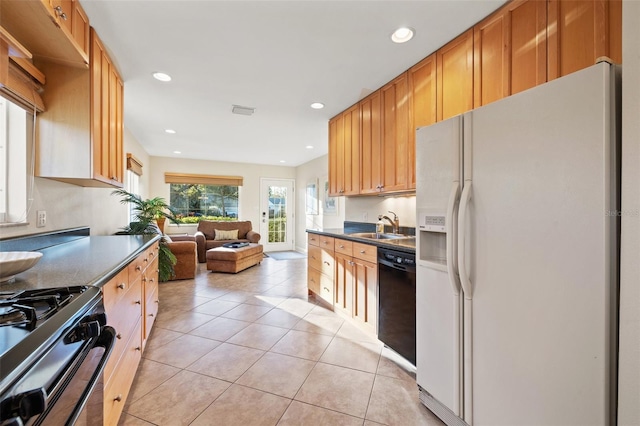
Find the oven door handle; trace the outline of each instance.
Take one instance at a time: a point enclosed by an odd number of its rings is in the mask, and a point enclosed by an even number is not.
[[[87,386],[83,392],[79,401],[65,424],[66,426],[75,424],[101,377],[113,349],[116,338],[116,332],[114,328],[110,326],[105,326],[93,345],[87,350],[87,353],[98,347],[103,347],[105,351]]]

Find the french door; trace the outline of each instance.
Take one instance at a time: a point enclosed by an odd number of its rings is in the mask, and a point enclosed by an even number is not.
[[[261,178],[260,225],[261,242],[266,252],[273,251],[284,251],[293,250],[294,246],[294,209],[295,205],[294,192],[294,180],[288,179],[277,179]]]

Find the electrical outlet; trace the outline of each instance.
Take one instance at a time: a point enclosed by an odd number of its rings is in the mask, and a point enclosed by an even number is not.
[[[37,222],[36,227],[45,227],[46,225],[46,211],[42,210],[38,211],[37,212]]]

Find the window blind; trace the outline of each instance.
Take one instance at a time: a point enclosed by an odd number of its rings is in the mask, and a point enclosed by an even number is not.
[[[191,174],[175,173],[165,172],[165,183],[174,184],[194,184],[215,185],[238,186],[243,186],[243,177],[239,176],[225,176],[213,175]]]
[[[140,176],[143,174],[142,169],[143,165],[140,160],[139,160],[130,153],[127,153],[127,169]]]

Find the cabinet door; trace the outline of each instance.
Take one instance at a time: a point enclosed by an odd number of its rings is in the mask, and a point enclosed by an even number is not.
[[[114,183],[123,182],[123,164],[124,160],[122,142],[121,124],[122,100],[122,82],[114,66],[110,66],[109,71],[108,89],[109,101],[108,128],[109,128],[108,149],[107,157],[109,165],[108,168],[108,176]]]
[[[342,170],[343,170],[343,195],[354,195],[359,194],[360,164],[360,122],[359,105],[356,104],[343,113],[343,129],[344,133],[342,158],[343,162]]]
[[[474,48],[473,60],[474,64],[474,95],[473,99],[474,107],[479,107],[503,98],[509,95],[509,58],[507,14],[501,10],[474,26],[473,44]]]
[[[406,72],[381,89],[382,101],[382,179],[383,177],[381,191],[388,192],[403,190],[407,189],[407,164],[408,160],[407,145],[409,127],[408,86]]]
[[[617,64],[622,64],[622,0],[609,0],[608,4],[609,20],[609,57]]]
[[[82,8],[78,0],[73,0],[72,7],[72,17],[71,21],[72,27],[72,35],[75,41],[85,54],[89,55],[90,45],[90,35],[89,20],[86,14]]]
[[[437,113],[438,121],[446,119],[473,109],[473,29],[470,29],[437,51]]]
[[[92,29],[91,34],[91,58],[90,63],[91,75],[90,79],[91,117],[91,140],[93,155],[93,173],[103,170],[102,160],[103,156],[103,115],[108,113],[108,109],[103,111],[103,80],[109,75],[103,76],[104,69],[103,60],[105,59],[104,48],[97,34]]]
[[[54,8],[54,13],[57,18],[58,23],[66,29],[70,35],[72,32],[72,27],[73,9],[72,0],[52,0],[50,5]]]
[[[411,68],[408,72],[408,77],[410,96],[410,127],[408,137],[408,152],[409,156],[408,165],[408,189],[414,189],[416,184],[415,159],[416,129],[436,122],[436,56],[434,53]]]
[[[334,309],[341,311],[351,317],[353,310],[353,267],[354,263],[351,257],[339,254],[335,254],[336,271],[336,275],[334,278],[335,287],[334,288]]]
[[[611,55],[608,40],[608,22],[609,2],[605,0],[580,0],[576,1],[562,0],[549,0],[548,7],[548,55],[548,78],[551,80],[593,65],[598,57]]]
[[[331,196],[339,196],[338,177],[338,145],[337,141],[338,123],[338,118],[335,117],[329,121],[329,137],[328,154],[329,160],[329,192]]]
[[[379,89],[360,102],[360,109],[361,137],[360,141],[361,157],[360,190],[360,194],[365,194],[378,193],[382,182],[381,173],[381,95]]]
[[[378,289],[377,264],[364,261],[354,258],[353,273],[354,278],[353,281],[353,317],[373,333],[377,334],[377,293]]]

